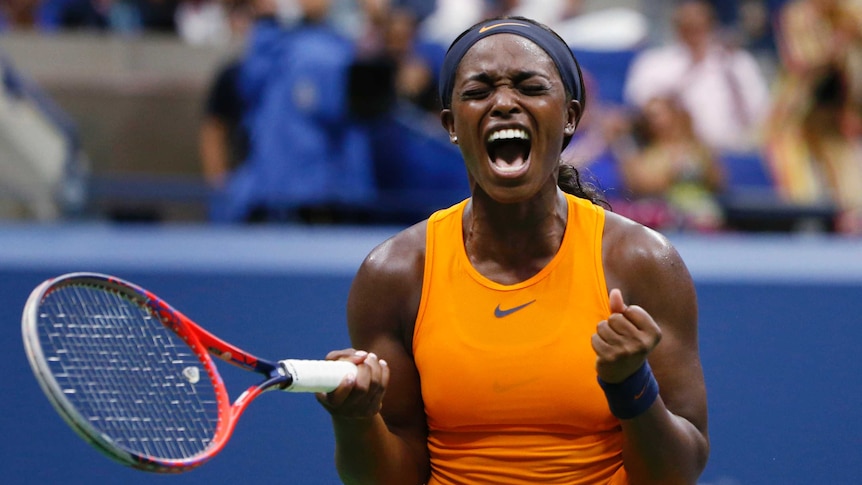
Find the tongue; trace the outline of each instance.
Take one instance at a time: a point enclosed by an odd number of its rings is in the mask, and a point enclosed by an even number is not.
[[[495,164],[500,167],[514,167],[522,165],[525,161],[526,152],[522,143],[514,142],[504,142],[495,144],[492,156]]]

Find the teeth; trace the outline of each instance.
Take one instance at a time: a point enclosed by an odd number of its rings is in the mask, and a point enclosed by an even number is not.
[[[490,143],[499,140],[516,139],[529,140],[529,137],[526,131],[521,129],[505,129],[503,130],[495,131],[489,136],[487,142]]]

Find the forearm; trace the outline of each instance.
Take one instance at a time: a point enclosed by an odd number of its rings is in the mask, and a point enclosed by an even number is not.
[[[348,485],[363,485],[396,483],[407,485],[422,485],[427,479],[427,465],[422,465],[422,460],[420,456],[425,450],[415,450],[403,439],[389,430],[379,414],[367,419],[345,418],[336,416],[332,417],[336,443],[335,458],[337,470],[342,481]]]
[[[229,170],[229,166],[227,153],[228,149],[226,140],[228,136],[227,129],[224,123],[214,117],[208,117],[202,122],[199,139],[199,149],[201,158],[203,175],[207,183],[212,187],[221,188],[224,184],[225,179]]]
[[[695,484],[706,464],[709,451],[708,438],[689,421],[668,411],[659,397],[648,411],[632,419],[621,420],[624,437],[623,459],[631,485],[656,484]]]

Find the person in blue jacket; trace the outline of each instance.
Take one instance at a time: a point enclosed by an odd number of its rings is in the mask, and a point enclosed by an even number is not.
[[[355,56],[353,43],[327,23],[331,0],[301,0],[302,18],[290,27],[281,26],[276,19],[276,2],[269,0],[255,0],[258,16],[251,30],[239,77],[239,89],[246,106],[245,120],[250,134],[248,158],[228,179],[226,185],[212,205],[212,220],[232,222],[264,221],[275,222],[298,220],[312,222],[354,210],[359,211],[375,194],[374,182],[368,135],[362,125],[351,119],[347,97],[348,71]]]

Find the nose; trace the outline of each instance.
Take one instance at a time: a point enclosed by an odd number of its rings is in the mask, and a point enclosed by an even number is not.
[[[494,92],[494,102],[492,112],[492,116],[507,117],[521,112],[517,99],[517,94],[514,88],[507,86],[501,86]]]

